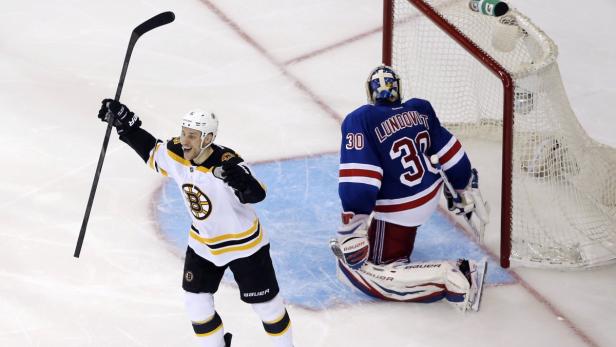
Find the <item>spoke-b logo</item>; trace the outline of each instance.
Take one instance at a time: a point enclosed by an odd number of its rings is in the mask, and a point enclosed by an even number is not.
[[[210,199],[201,191],[198,187],[191,184],[182,184],[182,190],[187,200],[191,210],[192,215],[199,220],[204,220],[210,215],[212,208]]]

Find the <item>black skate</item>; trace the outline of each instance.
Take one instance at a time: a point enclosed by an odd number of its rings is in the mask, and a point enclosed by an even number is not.
[[[232,334],[227,332],[224,336],[225,347],[229,347],[231,346]]]

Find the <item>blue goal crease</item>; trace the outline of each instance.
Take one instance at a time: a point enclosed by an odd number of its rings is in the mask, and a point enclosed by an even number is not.
[[[267,198],[255,206],[263,227],[270,234],[272,256],[282,294],[288,303],[316,310],[326,309],[335,305],[374,302],[372,298],[339,282],[336,276],[336,261],[328,246],[329,239],[334,236],[339,222],[341,208],[337,194],[338,176],[338,155],[329,155],[288,160],[252,165],[255,176],[267,186]],[[444,215],[436,213],[419,229],[412,257],[412,261],[423,261],[464,258],[479,260],[488,255],[462,232]],[[191,221],[178,186],[171,180],[167,180],[162,187],[156,208],[160,229],[166,240],[182,253],[186,248]],[[514,278],[490,259],[485,281],[487,285],[514,283]],[[228,283],[234,282],[228,271],[223,280]]]

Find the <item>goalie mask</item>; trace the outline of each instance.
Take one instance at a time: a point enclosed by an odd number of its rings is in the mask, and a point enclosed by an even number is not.
[[[208,112],[197,109],[189,112],[182,118],[181,126],[184,127],[202,132],[201,133],[201,150],[206,149],[210,144],[214,142],[217,134],[218,124],[218,119],[212,112]],[[204,146],[203,143],[206,137],[210,133],[212,133],[212,139],[209,144]]]
[[[376,103],[378,101],[392,103],[401,100],[401,91],[400,80],[397,73],[390,67],[385,65],[381,65],[373,70],[369,75],[366,83],[366,87],[368,102],[372,104]]]

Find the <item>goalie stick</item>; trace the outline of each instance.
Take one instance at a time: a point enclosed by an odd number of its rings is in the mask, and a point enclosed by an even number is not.
[[[475,207],[472,211],[462,213],[478,240],[480,244],[483,244],[483,240],[485,231],[485,227],[488,221],[481,218],[477,214],[476,209],[482,209],[482,215],[486,215],[489,214],[489,205],[485,202],[478,191],[472,193]],[[444,182],[445,188],[453,198],[454,202],[461,203],[462,199],[450,183],[439,162],[438,156],[432,155],[430,157],[430,161],[433,167],[438,170],[439,173]],[[471,187],[478,190],[478,180],[477,171],[473,168],[473,179],[471,183]]]
[[[119,101],[129,63],[133,49],[137,41],[142,35],[151,30],[174,21],[175,17],[173,12],[168,11],[159,14],[149,19],[133,29],[129,41],[119,81],[116,89],[115,100]],[[91,189],[86,209],[82,223],[74,254],[74,257],[79,258],[94,198],[107,149],[112,127],[114,122],[114,115],[111,115],[108,122],[100,154]]]

